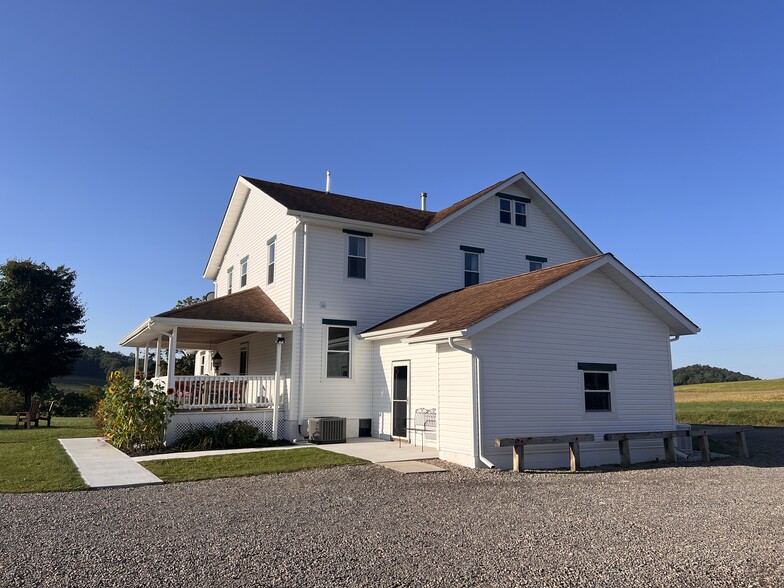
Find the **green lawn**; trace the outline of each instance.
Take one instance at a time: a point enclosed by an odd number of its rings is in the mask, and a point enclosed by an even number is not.
[[[181,459],[158,460],[141,462],[142,465],[166,482],[179,482],[231,477],[291,472],[303,469],[321,468],[368,463],[363,460],[314,448],[270,451]]]
[[[7,416],[0,416],[0,492],[39,492],[77,490],[86,488],[77,470],[58,441],[59,438],[98,436],[98,432],[91,418],[60,417],[54,416],[51,427],[43,426],[27,430],[14,428],[15,417]]]
[[[692,385],[675,387],[676,414],[678,421],[695,424],[748,425],[759,426],[773,426],[784,427],[784,379]]]

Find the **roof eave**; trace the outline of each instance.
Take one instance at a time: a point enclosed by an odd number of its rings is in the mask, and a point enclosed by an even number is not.
[[[359,336],[360,339],[371,340],[377,340],[393,338],[405,338],[406,336],[414,334],[433,324],[436,321],[430,321],[421,323],[392,328],[361,333]]]
[[[293,209],[288,209],[288,214],[300,218],[304,221],[309,221],[333,227],[343,228],[355,226],[361,228],[371,229],[378,232],[383,232],[400,236],[417,239],[426,235],[427,231],[420,229],[415,229],[409,228],[370,222],[347,218],[300,211]]]

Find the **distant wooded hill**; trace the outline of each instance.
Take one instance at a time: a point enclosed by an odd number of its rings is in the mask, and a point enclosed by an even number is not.
[[[676,386],[694,384],[729,382],[742,381],[759,380],[760,379],[748,375],[722,368],[715,367],[707,365],[697,364],[679,368],[673,370],[673,384]]]

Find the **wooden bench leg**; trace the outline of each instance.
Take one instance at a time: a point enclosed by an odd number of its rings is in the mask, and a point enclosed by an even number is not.
[[[663,440],[664,444],[665,456],[665,460],[668,462],[676,462],[677,457],[676,452],[674,439],[671,437],[664,437]]]
[[[575,441],[569,443],[570,469],[572,472],[580,470],[580,457],[579,442]]]
[[[738,453],[739,457],[747,459],[749,458],[749,454],[745,435],[745,431],[737,431],[736,434],[736,438],[738,449]]]
[[[524,472],[524,445],[514,445],[513,448],[513,470],[517,472]]]
[[[631,467],[631,462],[629,440],[625,439],[626,440],[619,440],[620,464],[623,467]]]
[[[707,435],[700,435],[699,440],[700,448],[702,459],[705,463],[710,462],[711,458],[709,444]]]

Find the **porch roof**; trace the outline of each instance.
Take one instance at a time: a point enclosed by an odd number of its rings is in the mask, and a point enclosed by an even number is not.
[[[120,346],[131,347],[145,346],[162,335],[168,337],[177,328],[177,347],[189,349],[210,349],[223,342],[257,332],[292,331],[291,321],[258,286],[232,294],[180,308],[171,309],[153,316],[146,320],[120,342]]]

